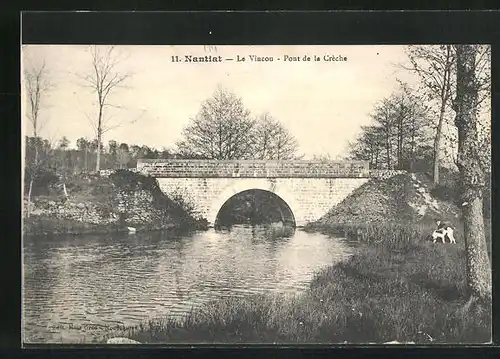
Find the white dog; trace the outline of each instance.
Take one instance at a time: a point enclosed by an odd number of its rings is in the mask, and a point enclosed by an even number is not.
[[[445,238],[447,235],[451,243],[455,243],[456,245],[456,241],[454,237],[454,232],[451,226],[447,226],[439,228],[432,233],[433,243],[436,243],[437,239],[441,238],[442,243],[445,243]],[[440,222],[438,220],[438,226],[440,226]]]

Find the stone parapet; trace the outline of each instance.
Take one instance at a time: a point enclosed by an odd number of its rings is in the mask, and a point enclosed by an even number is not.
[[[142,173],[159,178],[174,178],[178,177],[185,178],[258,178],[360,178],[369,177],[369,166],[367,161],[341,161],[337,162],[294,160],[288,161],[231,160],[190,160],[138,159],[137,170]]]

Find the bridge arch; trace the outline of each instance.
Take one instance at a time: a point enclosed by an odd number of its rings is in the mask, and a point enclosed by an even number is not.
[[[238,179],[227,186],[212,202],[209,208],[208,215],[208,219],[210,224],[214,225],[220,210],[227,201],[235,195],[242,192],[250,190],[260,190],[272,193],[284,202],[290,210],[294,219],[298,217],[296,214],[300,207],[293,194],[292,194],[280,186],[272,179]]]

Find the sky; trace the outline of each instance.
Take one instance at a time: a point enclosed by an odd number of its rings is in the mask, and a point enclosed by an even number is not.
[[[382,46],[364,45],[336,46],[133,46],[116,46],[114,51],[119,59],[118,72],[131,74],[124,86],[110,93],[109,101],[114,107],[108,108],[106,115],[112,116],[108,125],[122,125],[104,134],[103,142],[107,144],[109,140],[159,148],[174,148],[175,142],[182,138],[181,131],[198,112],[203,101],[211,97],[219,84],[241,98],[245,107],[255,116],[267,112],[283,123],[298,140],[299,152],[310,158],[315,155],[328,155],[334,158],[343,154],[349,142],[355,139],[363,126],[371,122],[369,115],[377,103],[397,89],[397,77],[411,84],[416,84],[416,77],[396,65],[406,61],[403,46],[390,45]],[[91,71],[91,56],[87,45],[30,45],[22,48],[23,66],[45,60],[50,79],[54,85],[44,101],[39,116],[44,125],[39,136],[55,141],[66,135],[72,148],[80,137],[95,138],[95,133],[89,120],[96,115],[96,97],[89,88],[82,86],[81,76]],[[245,62],[227,61],[220,63],[189,63],[182,61],[185,55],[202,56],[209,55],[227,58],[245,57]],[[23,85],[22,98],[23,136],[32,134],[32,126],[26,118],[26,98]],[[250,62],[250,55],[273,56],[274,62]],[[324,56],[344,56],[347,61],[324,61]],[[301,61],[284,61],[284,55],[300,57]],[[171,62],[174,55],[179,56],[181,62]],[[302,61],[304,55],[311,57],[311,61]],[[322,61],[312,61],[315,54]]]

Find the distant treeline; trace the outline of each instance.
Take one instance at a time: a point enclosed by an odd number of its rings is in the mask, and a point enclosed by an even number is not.
[[[26,136],[26,164],[45,161],[44,167],[63,172],[77,173],[84,171],[94,171],[96,166],[97,152],[97,140],[90,141],[82,137],[76,141],[76,148],[69,148],[69,141],[65,136],[55,145],[50,142],[46,139]],[[101,144],[101,169],[118,169],[135,168],[137,164],[137,159],[141,158],[152,159],[170,159],[174,158],[195,159],[201,157],[194,154],[178,153],[173,150],[163,148],[159,149],[150,146],[122,143],[111,139],[107,144]],[[37,147],[38,145],[38,159],[36,160]]]
[[[68,178],[85,173],[95,172],[97,157],[97,141],[90,141],[84,138],[77,139],[76,148],[69,148],[69,141],[65,136],[55,144],[46,139],[39,137],[31,137],[25,136],[25,185],[27,190],[32,179],[33,195],[42,194],[52,184],[56,183],[62,178]],[[168,149],[157,149],[153,147],[122,143],[111,139],[106,146],[101,143],[100,150],[101,169],[119,169],[136,168],[138,158],[155,159],[170,159],[175,158],[196,159],[200,156],[185,153],[180,154]]]

